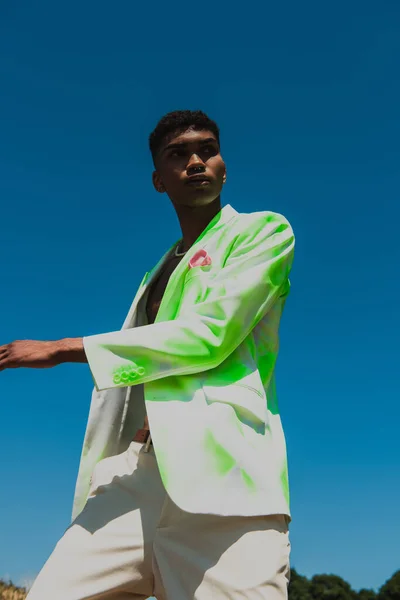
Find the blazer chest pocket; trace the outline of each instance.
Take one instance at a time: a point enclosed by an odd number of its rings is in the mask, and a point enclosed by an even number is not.
[[[267,424],[268,419],[267,414],[267,403],[264,395],[254,388],[240,384],[235,383],[219,386],[208,386],[203,384],[203,389],[207,403],[208,404],[220,403],[231,406],[237,417],[240,421],[256,429],[260,428],[264,429]]]

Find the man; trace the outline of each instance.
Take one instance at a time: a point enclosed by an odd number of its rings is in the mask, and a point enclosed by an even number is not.
[[[288,524],[290,517],[285,443],[275,395],[274,369],[278,348],[278,326],[289,288],[288,277],[293,257],[294,237],[287,219],[273,212],[237,213],[229,204],[221,209],[220,192],[226,180],[226,168],[220,153],[219,127],[201,111],[176,111],[163,117],[149,138],[154,164],[153,183],[156,190],[169,196],[180,222],[183,238],[172,245],[140,285],[121,331],[58,341],[17,341],[0,348],[0,369],[20,367],[50,367],[63,362],[88,362],[95,383],[76,490],[73,521],[53,552],[28,595],[28,600],[144,599],[153,594],[160,600],[286,599],[289,568]]]

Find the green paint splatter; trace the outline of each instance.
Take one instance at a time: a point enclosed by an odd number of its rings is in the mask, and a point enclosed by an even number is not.
[[[210,454],[213,458],[216,471],[221,475],[224,475],[228,472],[235,466],[236,462],[230,453],[220,444],[216,440],[212,432],[208,430],[205,435],[205,448]]]
[[[165,488],[169,487],[168,486],[168,479],[169,481],[167,466],[167,461],[165,460],[165,456],[166,455],[161,452],[156,453],[155,451],[157,464],[162,482]]]
[[[252,491],[256,491],[256,486],[254,481],[248,473],[243,469],[240,470],[244,482],[247,487]]]
[[[288,468],[286,460],[283,468],[281,472],[280,479],[284,496],[285,499],[287,504],[289,505],[290,496],[289,493],[288,469]]]

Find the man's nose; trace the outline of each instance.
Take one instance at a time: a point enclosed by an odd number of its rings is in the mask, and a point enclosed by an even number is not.
[[[205,164],[198,155],[194,153],[195,154],[192,154],[190,158],[186,168],[188,175],[189,175],[193,172],[199,171],[201,172],[205,170]]]

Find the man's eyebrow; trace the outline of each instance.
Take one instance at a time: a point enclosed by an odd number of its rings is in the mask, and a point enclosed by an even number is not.
[[[174,144],[169,144],[164,148],[163,148],[162,152],[164,152],[168,150],[177,148],[177,149],[185,147],[189,144],[186,143],[172,143]]]
[[[212,142],[217,143],[217,140],[214,138],[210,137],[200,141],[200,145],[202,145]]]
[[[161,152],[165,152],[172,149],[181,149],[186,147],[190,144],[186,142],[182,142],[180,143],[176,143],[168,144]],[[198,142],[201,145],[203,145],[214,142],[213,143],[217,144],[217,140],[214,138],[210,137],[205,139]]]

